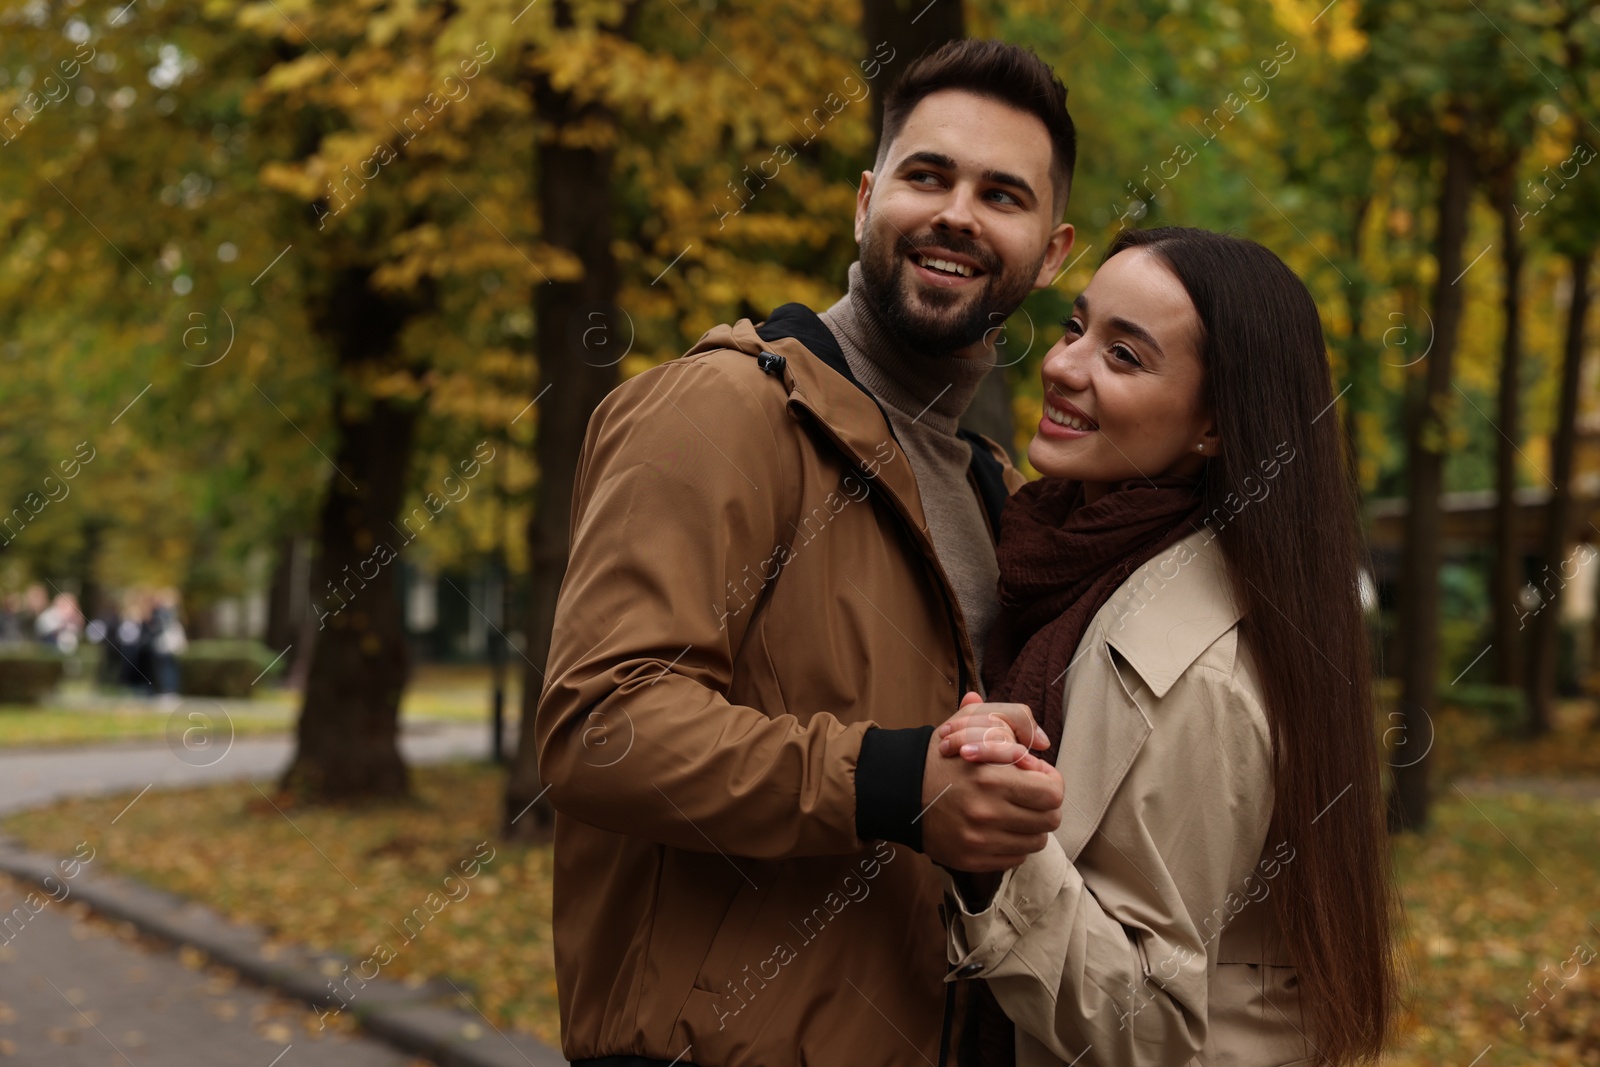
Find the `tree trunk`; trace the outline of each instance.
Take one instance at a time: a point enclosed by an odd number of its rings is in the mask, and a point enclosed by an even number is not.
[[[504,765],[507,761],[504,745],[505,738],[506,686],[509,637],[506,632],[511,620],[511,578],[504,539],[505,517],[508,505],[504,476],[506,468],[503,464],[494,474],[492,485],[495,516],[495,536],[489,571],[493,579],[493,595],[486,606],[494,625],[487,637],[491,678],[491,758],[495,764]],[[509,447],[509,439],[501,438],[496,447]]]
[[[1439,191],[1434,255],[1438,270],[1433,293],[1434,346],[1428,359],[1423,362],[1421,388],[1413,392],[1414,401],[1408,425],[1409,506],[1405,523],[1399,617],[1402,695],[1401,725],[1409,739],[1431,736],[1431,713],[1438,687],[1439,541],[1441,530],[1440,497],[1447,429],[1446,412],[1454,351],[1458,337],[1463,304],[1459,281],[1471,186],[1473,156],[1463,132],[1446,136],[1444,170]],[[1409,765],[1395,768],[1388,818],[1392,829],[1420,830],[1426,825],[1430,800],[1428,776],[1431,760],[1427,755]]]
[[[297,731],[297,751],[279,786],[309,801],[327,802],[402,796],[408,792],[408,775],[397,745],[400,696],[407,678],[408,659],[395,559],[407,540],[395,523],[404,497],[418,411],[414,405],[394,400],[373,400],[361,411],[340,390],[334,398],[338,443],[333,459],[335,467],[320,514],[318,555],[311,600],[318,622]],[[391,355],[403,324],[416,307],[371,291],[369,270],[354,267],[340,275],[315,319],[318,330],[331,342],[343,370],[376,363]]]
[[[1360,469],[1357,414],[1368,407],[1373,377],[1372,351],[1364,335],[1365,313],[1369,285],[1361,268],[1363,231],[1372,200],[1370,194],[1358,198],[1352,217],[1349,242],[1353,279],[1345,291],[1350,326],[1347,347],[1347,371],[1349,394],[1344,409],[1341,427],[1345,443],[1346,456],[1352,478],[1359,483]]]
[[[216,621],[217,598],[215,594],[215,586],[208,573],[204,578],[197,578],[196,571],[202,568],[207,571],[213,570],[211,562],[203,559],[203,548],[191,560],[191,569],[187,579],[179,590],[179,614],[188,640],[209,640],[218,636]]]
[[[83,522],[81,550],[74,568],[79,577],[78,601],[85,620],[105,619],[114,611],[114,603],[96,577],[96,564],[103,548],[105,526],[99,519],[90,517]]]
[[[304,592],[297,596],[296,583],[296,538],[290,534],[277,539],[267,598],[267,618],[264,641],[276,654],[295,644],[299,629],[295,608]],[[286,666],[291,664],[295,654],[291,652],[286,658]]]
[[[883,94],[914,60],[939,45],[965,36],[964,0],[862,0],[862,29],[866,54],[871,56],[881,43],[887,43],[893,52],[881,81],[877,82],[871,98],[874,133],[882,134]]]
[[[529,521],[530,579],[526,626],[525,671],[518,743],[506,789],[502,830],[510,840],[533,840],[553,819],[538,770],[535,721],[551,640],[556,604],[568,557],[571,504],[577,461],[591,413],[619,379],[616,365],[626,344],[627,321],[614,306],[620,280],[612,248],[614,151],[596,146],[592,132],[613,126],[612,117],[601,103],[578,101],[540,76],[532,80],[530,90],[541,127],[546,131],[538,146],[536,190],[544,242],[575,255],[585,267],[581,279],[543,283],[534,292],[540,403],[535,443],[539,482],[537,501]],[[558,8],[558,25],[571,23],[564,6]],[[572,137],[573,129],[585,126],[587,136]]]
[[[1523,682],[1520,598],[1525,579],[1519,517],[1515,496],[1520,426],[1521,319],[1520,308],[1523,255],[1516,216],[1515,189],[1515,155],[1495,178],[1493,190],[1494,206],[1501,219],[1501,247],[1505,278],[1503,288],[1504,324],[1497,410],[1496,499],[1494,522],[1494,555],[1490,593],[1491,597],[1497,685],[1516,686]]]
[[[1558,421],[1552,445],[1552,471],[1554,486],[1548,510],[1539,587],[1543,602],[1531,624],[1531,667],[1527,680],[1527,732],[1535,737],[1550,730],[1560,631],[1560,593],[1571,576],[1566,573],[1566,545],[1573,512],[1572,484],[1576,447],[1578,396],[1584,351],[1585,323],[1591,300],[1589,277],[1593,254],[1592,250],[1569,256],[1572,270],[1572,292],[1564,350]]]

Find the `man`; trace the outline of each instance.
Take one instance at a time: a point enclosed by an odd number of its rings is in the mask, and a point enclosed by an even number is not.
[[[995,358],[988,337],[1032,289],[1050,284],[1073,242],[1063,223],[1076,142],[1061,83],[1032,53],[995,42],[957,41],[917,61],[886,99],[883,136],[873,170],[862,175],[854,230],[862,252],[846,297],[820,317],[798,305],[710,331],[687,355],[622,384],[595,412],[579,463],[572,545],[537,722],[541,772],[557,811],[554,932],[564,1053],[576,1063],[607,1066],[920,1065],[945,1056],[951,1018],[934,860],[959,871],[999,871],[1019,864],[1058,825],[1062,786],[1056,773],[941,758],[931,733],[978,683],[978,654],[996,610],[993,531],[1006,492],[1022,482],[995,445],[957,431],[957,420]],[[1027,708],[995,704],[1028,737]]]

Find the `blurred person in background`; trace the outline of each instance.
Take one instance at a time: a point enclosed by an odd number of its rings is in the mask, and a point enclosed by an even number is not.
[[[16,593],[8,593],[0,601],[0,643],[18,642],[25,639],[25,631],[23,625],[23,597]]]
[[[178,615],[178,593],[169,589],[155,594],[146,629],[152,671],[150,678],[157,696],[173,696],[178,693],[180,680],[179,657],[187,648],[186,633]]]
[[[116,684],[124,688],[147,691],[150,685],[151,669],[145,622],[150,611],[146,595],[138,592],[129,592],[124,598],[118,614],[114,620],[107,641],[107,662]]]
[[[64,655],[70,656],[78,649],[84,625],[84,618],[75,596],[69,593],[58,593],[44,610],[39,613],[35,621],[35,632],[39,641]]]

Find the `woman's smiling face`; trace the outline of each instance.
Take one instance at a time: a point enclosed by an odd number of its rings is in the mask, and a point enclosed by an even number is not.
[[[1135,248],[1120,252],[1102,265],[1076,303],[1063,336],[1043,360],[1044,415],[1028,451],[1029,462],[1045,476],[1084,481],[1088,500],[1098,499],[1113,482],[1165,474],[1195,477],[1221,446],[1211,414],[1203,400],[1204,374],[1200,356],[1202,327],[1194,305],[1178,278],[1157,254]]]

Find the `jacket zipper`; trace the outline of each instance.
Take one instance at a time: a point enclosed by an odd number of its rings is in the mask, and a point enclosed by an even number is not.
[[[967,688],[966,657],[963,646],[963,631],[957,620],[950,590],[934,556],[928,551],[924,550],[919,552],[939,591],[946,611],[947,622],[956,647],[958,672],[956,701],[960,700]],[[854,453],[810,406],[802,401],[793,402],[806,412],[838,451],[847,459],[866,484],[871,484],[875,479],[867,478]],[[916,531],[903,505],[891,491],[885,489],[884,494],[891,504],[890,509],[913,543],[917,542]],[[906,454],[885,415],[885,425],[902,456]]]

